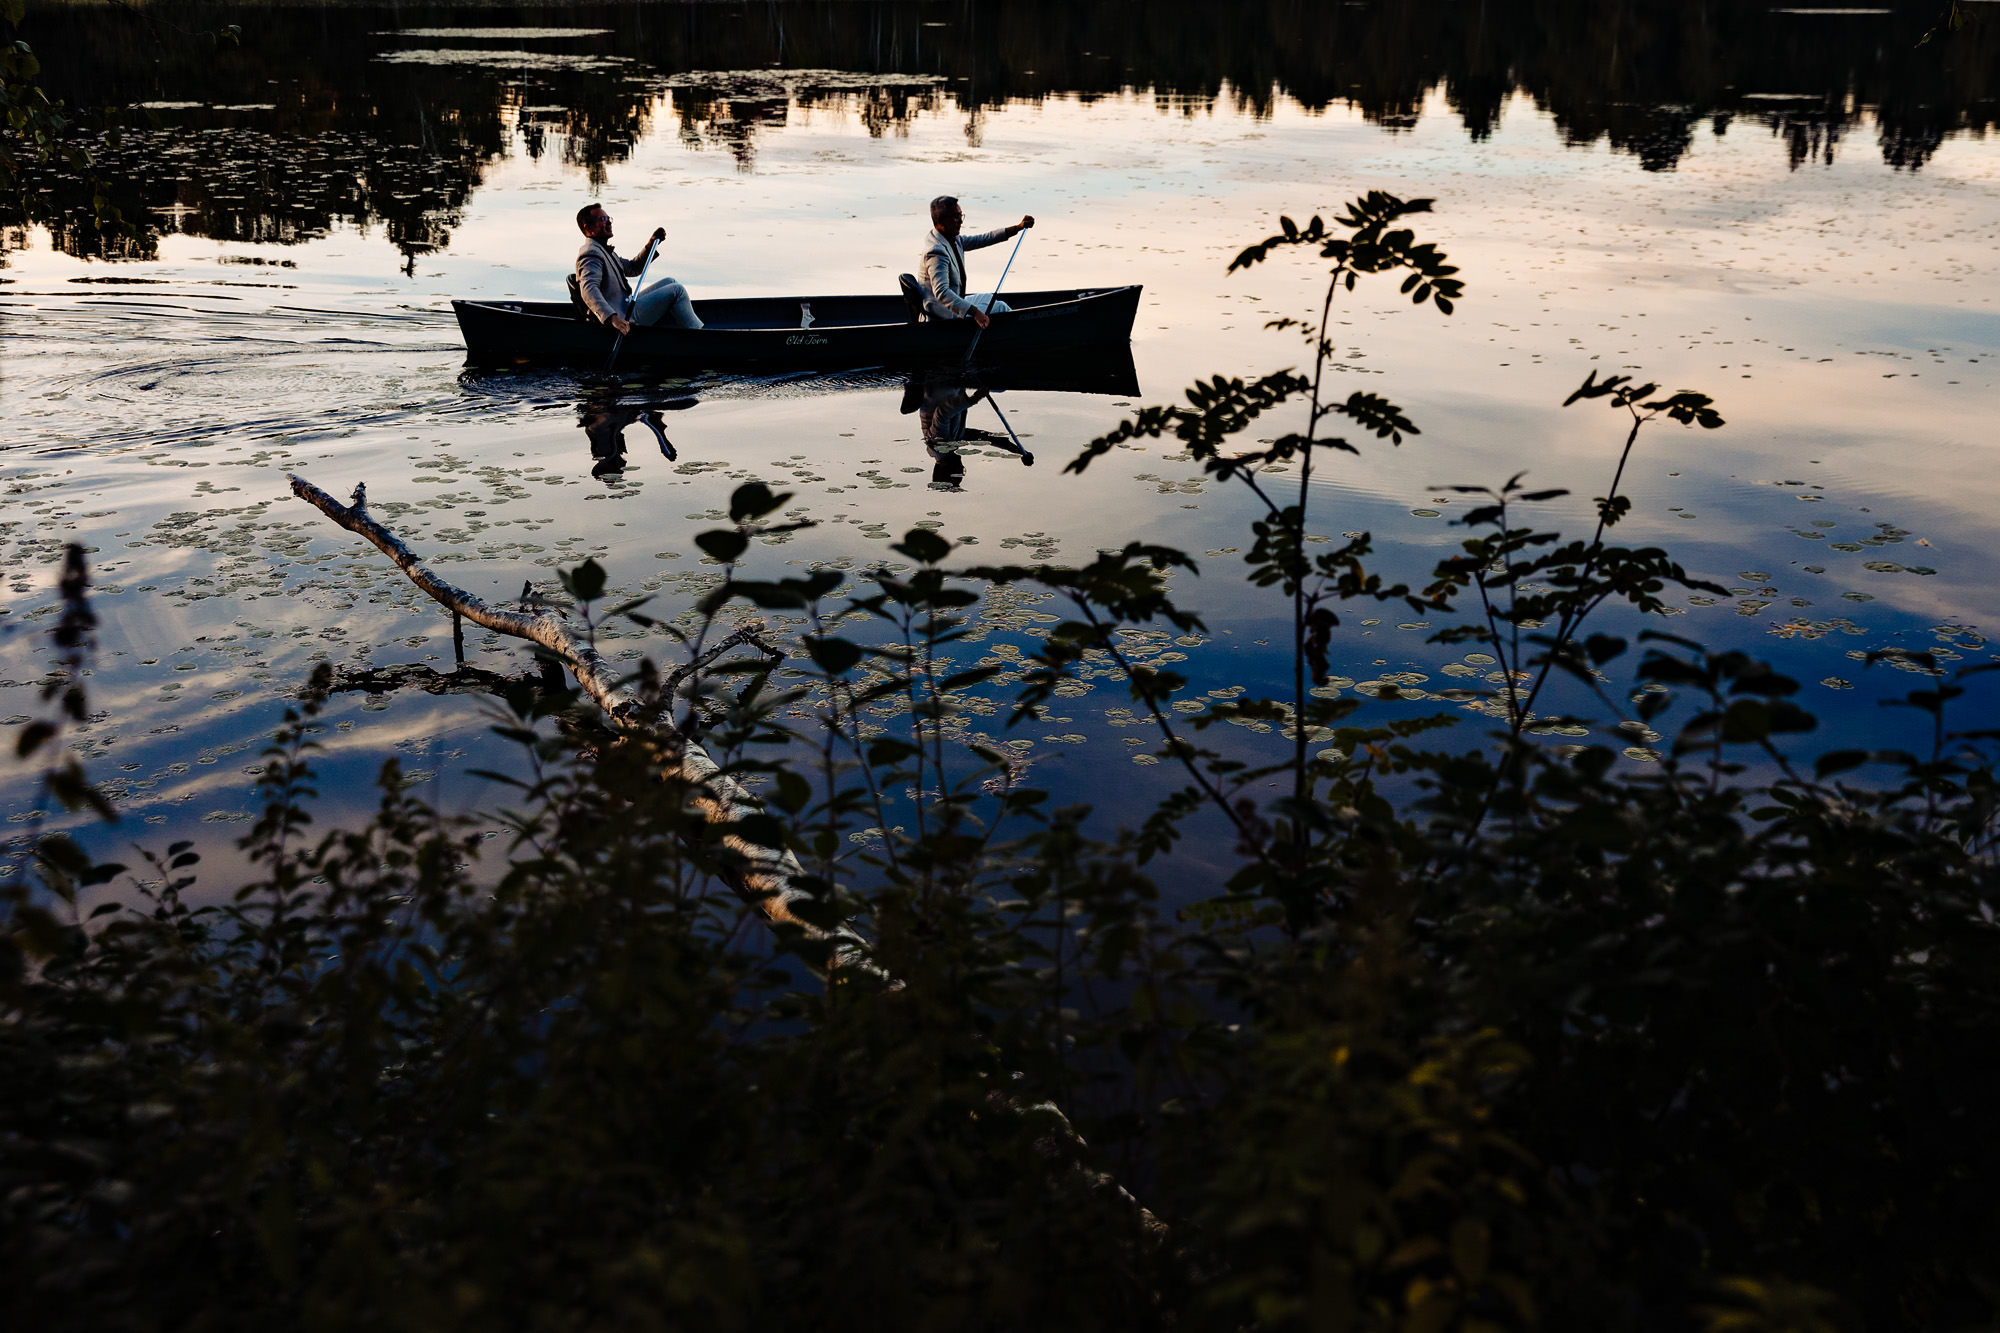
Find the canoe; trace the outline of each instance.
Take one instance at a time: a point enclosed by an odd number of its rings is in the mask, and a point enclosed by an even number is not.
[[[756,367],[779,368],[888,366],[913,367],[964,362],[978,327],[970,320],[912,322],[901,296],[832,296],[696,300],[693,304],[703,330],[640,326],[627,336],[619,354],[618,369],[730,370]],[[453,301],[471,365],[487,367],[555,366],[582,369],[604,369],[616,338],[610,329],[578,316],[569,303]],[[1137,285],[1103,289],[1008,293],[1001,299],[1013,309],[994,316],[975,353],[981,364],[1063,350],[1128,344],[1142,289]]]

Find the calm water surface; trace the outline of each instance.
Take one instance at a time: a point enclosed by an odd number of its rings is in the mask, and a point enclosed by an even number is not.
[[[461,585],[503,599],[590,554],[618,587],[676,615],[716,576],[690,543],[748,478],[782,485],[821,527],[753,547],[752,574],[823,563],[863,573],[909,525],[930,524],[979,558],[1078,558],[1119,539],[1167,541],[1203,557],[1177,586],[1210,633],[1150,646],[1208,690],[1277,682],[1278,606],[1239,578],[1251,507],[1168,446],[1120,449],[1079,478],[1062,465],[1139,403],[1172,399],[1195,377],[1300,365],[1305,348],[1264,323],[1315,306],[1314,267],[1297,258],[1226,276],[1242,244],[1372,187],[1438,200],[1423,229],[1462,266],[1469,293],[1450,320],[1365,285],[1337,308],[1338,384],[1393,397],[1424,433],[1329,467],[1315,486],[1321,532],[1374,531],[1386,570],[1413,579],[1459,537],[1447,484],[1507,478],[1601,494],[1623,432],[1609,412],[1560,402],[1593,369],[1711,393],[1729,424],[1717,433],[1652,426],[1628,475],[1628,540],[1661,543],[1732,596],[1682,599],[1668,630],[1766,655],[1803,680],[1826,742],[1913,743],[1908,716],[1876,707],[1914,678],[1858,659],[1886,646],[1986,659],[2000,601],[1993,547],[2000,146],[1985,137],[1994,46],[1976,31],[1928,66],[1912,56],[1918,12],[1720,14],[1659,4],[1624,47],[1586,23],[1568,51],[1508,4],[1475,32],[1466,5],[1342,10],[1340,41],[1306,36],[1310,7],[1247,6],[1234,18],[957,5],[45,10],[35,39],[60,90],[148,108],[98,168],[143,237],[101,237],[85,216],[0,234],[1,719],[35,715],[61,544],[92,547],[103,630],[81,751],[131,816],[110,840],[194,838],[220,853],[252,812],[256,753],[312,664],[450,666],[450,624],[380,558],[288,495],[288,470],[341,495],[365,481],[372,506]],[[561,299],[581,202],[602,199],[629,247],[664,224],[664,268],[704,297],[888,291],[915,262],[931,195],[960,194],[974,230],[1035,214],[1009,287],[1144,285],[1133,396],[1010,390],[968,420],[996,437],[1011,425],[1035,461],[976,440],[959,478],[937,468],[898,378],[879,371],[796,380],[717,378],[607,389],[574,377],[465,375],[450,297]],[[466,770],[510,762],[478,698],[407,691],[338,695],[328,709],[327,801],[357,808],[386,756],[447,807],[492,797]],[[1124,725],[1122,687],[1100,679],[1047,722],[1005,733],[1052,785],[1090,787],[1121,814],[1166,780]],[[1392,610],[1342,627],[1337,668],[1356,690],[1393,672],[1419,693],[1471,682],[1460,659]],[[1055,608],[1019,598],[996,606],[966,657],[1016,655]],[[0,810],[25,829],[37,804],[31,771],[0,773]],[[479,665],[518,672],[526,656],[490,637],[467,640]],[[181,33],[240,23],[241,50],[207,55]],[[667,646],[634,627],[611,646],[631,659]],[[973,285],[991,285],[1007,251],[974,255]],[[1549,519],[1578,529],[1587,503],[1563,502]]]

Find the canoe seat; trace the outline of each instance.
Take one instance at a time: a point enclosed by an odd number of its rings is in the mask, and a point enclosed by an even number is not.
[[[572,273],[566,279],[567,289],[576,318],[586,322],[594,322],[594,318],[581,296],[577,277]]]
[[[913,325],[922,322],[925,305],[922,289],[917,279],[911,274],[906,273],[898,275],[899,286],[907,312],[907,322]]]

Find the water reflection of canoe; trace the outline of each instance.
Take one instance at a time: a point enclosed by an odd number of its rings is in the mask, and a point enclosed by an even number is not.
[[[697,300],[694,309],[707,327],[700,330],[641,327],[627,337],[618,357],[620,369],[671,366],[677,368],[918,366],[963,361],[977,328],[970,320],[913,322],[900,296],[833,296],[829,297]],[[592,369],[605,367],[615,339],[610,329],[578,317],[568,303],[453,301],[471,364],[486,366],[558,366]],[[1002,298],[1013,310],[995,316],[976,349],[983,364],[1058,350],[1128,343],[1142,289],[1137,285],[1105,289],[1009,293]]]
[[[906,375],[901,410],[904,415],[915,412],[926,397],[948,389],[1066,393],[1137,397],[1140,391],[1129,344],[1087,349],[1059,356],[1011,358],[1003,362],[970,368],[938,367]]]

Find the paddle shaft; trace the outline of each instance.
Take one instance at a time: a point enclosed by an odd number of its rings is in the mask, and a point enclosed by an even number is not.
[[[1001,287],[1004,283],[1022,243],[1025,239],[1025,228],[1017,237],[1016,244],[987,303],[986,312],[990,319],[992,305],[996,302]],[[982,326],[977,329],[965,355],[968,362],[971,358],[985,330]]]
[[[1008,435],[1014,444],[1016,449],[1024,455],[1028,453],[1022,445],[1018,436],[1012,429],[992,393],[988,391],[987,400],[994,409]]]
[[[633,286],[627,302],[624,317],[629,323],[636,308],[637,299],[651,265],[658,252],[659,244],[656,242],[651,244],[637,280]],[[626,335],[620,332],[615,340],[606,370],[607,374],[613,373]]]

